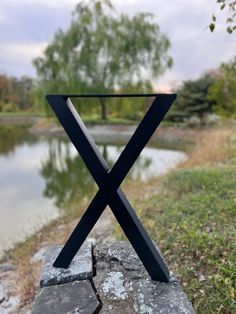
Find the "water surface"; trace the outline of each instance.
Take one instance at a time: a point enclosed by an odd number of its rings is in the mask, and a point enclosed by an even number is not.
[[[96,188],[93,180],[74,147],[65,137],[37,137],[29,134],[26,127],[14,126],[0,127],[0,236],[0,256],[5,248],[7,249],[17,242],[22,240],[27,236],[38,230],[45,224],[65,212],[70,206],[72,202],[78,201],[85,197],[89,198]],[[133,180],[138,178],[145,180],[151,176],[161,175],[171,168],[175,167],[178,163],[186,158],[185,153],[179,151],[163,149],[156,147],[146,147],[131,170],[129,176]],[[124,146],[116,144],[116,139],[114,138],[113,144],[99,144],[99,149],[111,167],[116,161]]]

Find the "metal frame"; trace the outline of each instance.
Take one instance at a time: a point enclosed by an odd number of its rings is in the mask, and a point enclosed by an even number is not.
[[[53,265],[55,267],[67,268],[108,204],[130,242],[135,250],[150,276],[154,280],[165,282],[169,282],[169,271],[161,255],[149,237],[146,231],[136,215],[134,210],[120,187],[120,185],[125,178],[130,169],[153,134],[176,98],[176,94],[138,94],[100,95],[71,95],[46,95],[48,101],[70,139],[79,153],[99,188],[97,193],[59,254]],[[110,170],[97,147],[72,103],[70,98],[77,97],[145,97],[155,97],[153,102],[115,164]]]

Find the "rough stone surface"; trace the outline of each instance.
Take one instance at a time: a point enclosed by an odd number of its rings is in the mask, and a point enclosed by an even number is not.
[[[5,272],[14,270],[14,268],[12,264],[8,263],[2,263],[4,264],[0,264],[0,274]]]
[[[43,247],[41,248],[33,255],[31,259],[31,263],[35,263],[40,262],[43,260],[46,253],[48,249],[48,247]]]
[[[6,314],[18,313],[18,307],[20,303],[20,300],[18,296],[10,296],[10,297],[4,300],[0,305],[0,314]]]
[[[46,253],[42,272],[40,280],[40,287],[42,287],[70,282],[74,280],[82,280],[91,279],[93,275],[92,247],[92,243],[87,241],[82,246],[67,269],[61,268],[57,268],[53,267],[53,264],[60,251],[62,247],[58,246],[51,247]]]
[[[32,312],[32,307],[29,305],[26,306],[26,307],[19,309],[18,313],[16,314],[31,314]]]
[[[190,314],[194,313],[192,306],[188,300],[187,297],[176,280],[173,277],[172,280],[169,284],[164,283],[154,282],[149,279],[139,280],[134,280],[131,284],[130,288],[132,292],[131,291],[132,298],[134,301],[134,307],[137,313],[147,313],[180,314]]]
[[[100,313],[106,314],[113,313],[124,313],[131,314],[135,313],[144,314],[191,314],[195,313],[192,307],[175,276],[171,275],[170,283],[163,283],[152,281],[148,275],[131,245],[125,242],[103,245],[97,245],[94,250],[97,274],[94,278],[94,284],[101,300],[103,304],[102,309]]]
[[[1,304],[4,300],[6,295],[5,294],[5,290],[2,284],[0,284],[0,302]]]
[[[35,301],[32,314],[47,313],[67,314],[79,313],[88,314],[92,313],[111,314],[123,313],[128,314],[194,314],[195,312],[185,293],[183,291],[176,277],[171,273],[170,283],[163,283],[151,280],[148,274],[131,245],[127,242],[119,242],[111,244],[106,244],[94,245],[93,253],[94,255],[94,266],[92,255],[92,244],[87,241],[81,249],[68,270],[52,268],[52,265],[61,247],[52,248],[46,256],[41,279],[41,284],[44,288],[39,293]],[[96,271],[96,274],[92,279],[93,273],[93,265]],[[84,277],[91,279],[91,283],[89,280],[83,280]],[[48,285],[54,286],[44,287]]]
[[[97,299],[94,291],[89,281],[74,281],[74,282],[53,286],[45,287],[41,290],[37,296],[32,310],[32,314],[50,314],[93,314],[98,309],[100,304]]]
[[[17,282],[17,278],[16,274],[13,270],[13,266],[12,265],[7,263],[7,264],[4,264],[5,271],[1,273],[0,274],[0,314],[14,313],[18,313],[18,309],[20,301],[19,298],[16,282]]]

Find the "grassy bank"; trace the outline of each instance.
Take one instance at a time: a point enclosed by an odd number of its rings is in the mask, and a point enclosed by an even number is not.
[[[128,125],[137,124],[138,122],[137,120],[133,120],[121,118],[118,118],[110,116],[106,119],[101,119],[99,116],[95,115],[94,116],[92,115],[87,116],[83,115],[82,118],[85,124],[92,125]]]
[[[187,294],[191,299],[198,313],[236,313],[235,295],[236,291],[236,270],[235,266],[236,256],[235,242],[236,238],[235,228],[236,224],[235,214],[236,200],[235,196],[236,178],[234,167],[213,167],[206,169],[182,169],[171,175],[163,184],[162,192],[143,202],[139,208],[142,221],[151,232],[151,237],[159,243],[171,268],[178,274]]]
[[[184,289],[191,300],[197,313],[236,313],[236,143],[235,132],[231,129],[222,128],[206,131],[197,138],[197,144],[192,152],[188,161],[177,169],[173,171],[160,181],[156,182],[161,190],[157,193],[153,191],[152,195],[144,200],[138,197],[134,198],[134,207],[138,208],[140,217],[149,231],[151,236],[159,245],[166,258],[171,269],[178,274]],[[117,236],[121,236],[119,230]]]
[[[34,111],[36,112],[28,111],[19,111],[15,112],[0,112],[0,118],[9,117],[23,117],[40,116],[45,117],[46,115],[45,113],[40,111],[38,112]]]

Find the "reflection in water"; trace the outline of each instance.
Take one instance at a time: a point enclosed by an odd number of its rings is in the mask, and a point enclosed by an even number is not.
[[[68,210],[70,206],[79,202],[86,196],[90,199],[97,188],[92,178],[74,147],[66,138],[41,138],[29,135],[25,127],[21,128],[19,126],[15,128],[7,126],[0,128],[0,206],[0,256],[5,248],[7,248],[14,243],[21,240],[27,235],[31,234],[42,227],[43,224],[53,219],[59,215],[59,209],[64,211]],[[161,174],[171,167],[174,167],[177,163],[185,158],[185,154],[177,151],[163,150],[149,147],[144,150],[141,156],[136,162],[129,174],[129,178],[135,179],[138,178],[145,179],[153,175]],[[123,148],[122,146],[100,144],[99,149],[111,167],[119,156]]]
[[[46,187],[44,191],[44,196],[54,199],[55,205],[59,208],[66,210],[71,204],[81,200],[84,196],[89,196],[94,193],[96,186],[89,172],[85,166],[84,163],[76,151],[71,143],[58,138],[59,139],[54,139],[49,142],[49,151],[48,155],[43,162],[40,173],[44,178],[46,183]],[[101,144],[98,147],[110,167],[112,166],[120,154],[123,148],[118,146]],[[136,178],[149,166],[151,162],[150,158],[145,157],[138,159],[137,163],[130,173],[130,178],[134,173]],[[138,172],[136,168],[140,168]]]
[[[73,203],[85,196],[93,192],[95,187],[94,183],[88,171],[84,165],[80,157],[73,149],[70,143],[57,139],[55,139],[48,142],[48,155],[42,163],[40,173],[43,177],[45,179],[46,187],[44,191],[44,196],[54,199],[55,205],[59,208],[66,209],[73,201]]]
[[[0,154],[3,155],[7,155],[14,152],[15,148],[20,145],[26,141],[28,142],[33,141],[33,136],[30,135],[28,131],[28,127],[26,126],[11,125],[7,125],[5,126],[0,126]]]
[[[46,183],[46,187],[44,191],[45,196],[53,199],[56,206],[65,210],[69,208],[70,204],[80,201],[84,197],[93,194],[96,188],[96,185],[89,172],[72,144],[64,140],[57,138],[48,142],[49,148],[49,152],[42,164],[40,173],[44,178]],[[128,175],[128,179],[139,179],[144,180],[153,176],[163,174],[169,169],[175,167],[177,163],[185,159],[185,154],[181,152],[147,147],[142,153],[131,169]],[[124,147],[122,146],[99,144],[98,146],[100,151],[110,167],[116,162]]]

